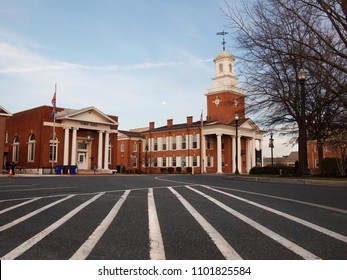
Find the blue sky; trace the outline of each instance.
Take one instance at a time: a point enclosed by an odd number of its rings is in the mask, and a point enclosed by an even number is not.
[[[225,0],[87,0],[0,0],[0,93],[3,107],[13,113],[42,105],[49,105],[57,82],[57,106],[72,108],[96,107],[105,113],[119,116],[119,128],[124,130],[148,126],[149,121],[156,121],[156,126],[165,125],[167,119],[173,118],[175,123],[185,122],[186,116],[191,115],[198,121],[202,109],[206,110],[205,96],[206,90],[212,86],[211,78],[215,75],[213,59],[222,49],[221,38],[215,33],[227,29],[227,20],[220,9],[225,7]],[[227,50],[237,56],[237,52],[231,38],[226,36]]]

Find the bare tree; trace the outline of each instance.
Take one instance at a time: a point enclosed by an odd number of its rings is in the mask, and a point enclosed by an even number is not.
[[[258,1],[252,7],[243,2],[242,10],[227,3],[224,12],[238,42],[242,54],[243,66],[243,73],[246,78],[246,87],[249,93],[250,112],[256,113],[259,120],[267,127],[279,127],[297,136],[297,128],[301,137],[307,131],[302,128],[307,126],[310,132],[318,142],[321,148],[320,156],[321,160],[323,155],[321,145],[329,135],[332,130],[332,126],[347,108],[346,89],[346,64],[345,31],[337,30],[337,26],[345,28],[345,23],[338,21],[341,9],[340,0],[315,1],[295,0],[270,0],[266,1]],[[303,68],[307,70],[308,78],[306,86],[305,104],[301,100],[301,94],[297,77],[298,71]],[[326,5],[322,2],[334,2],[336,7],[328,9],[329,15],[325,13]],[[306,112],[302,114],[301,105],[305,105]],[[330,23],[330,17],[337,21]]]

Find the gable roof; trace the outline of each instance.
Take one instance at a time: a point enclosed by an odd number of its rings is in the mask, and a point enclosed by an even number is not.
[[[93,106],[85,108],[83,108],[78,110],[68,109],[64,109],[63,111],[57,112],[57,120],[67,120],[84,121],[113,125],[118,125],[117,121],[116,121],[109,116],[108,116]],[[93,114],[94,119],[91,119],[91,114]]]
[[[4,108],[1,106],[0,107],[0,116],[4,116],[7,117],[12,116],[12,114]]]

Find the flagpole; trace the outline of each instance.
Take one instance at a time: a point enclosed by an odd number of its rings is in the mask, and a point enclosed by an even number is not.
[[[52,148],[52,162],[51,169],[52,167],[51,173],[54,174],[54,169],[55,151],[55,137],[56,119],[56,99],[57,85],[55,82],[55,89],[54,96],[52,101],[53,109],[53,131]],[[54,99],[54,103],[53,101]]]
[[[204,160],[205,146],[204,148],[205,144],[204,142],[203,144],[203,138],[204,140],[203,135],[203,109],[201,112],[200,124],[201,128],[200,142],[201,156],[200,165],[201,163],[201,172],[199,173],[203,174],[205,172],[204,167]]]

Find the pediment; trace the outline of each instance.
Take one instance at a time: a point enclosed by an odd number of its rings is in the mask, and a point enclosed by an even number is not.
[[[251,130],[255,130],[261,132],[259,128],[251,119],[247,119],[245,122],[240,125],[240,127],[242,127],[244,129]]]
[[[1,106],[0,107],[0,116],[4,116],[7,117],[12,116],[12,114],[4,108]]]
[[[85,108],[78,110],[66,110],[57,113],[57,119],[60,120],[67,120],[83,122],[112,125],[117,125],[118,123],[110,117],[103,113],[101,111],[94,107],[87,107],[89,108]]]

